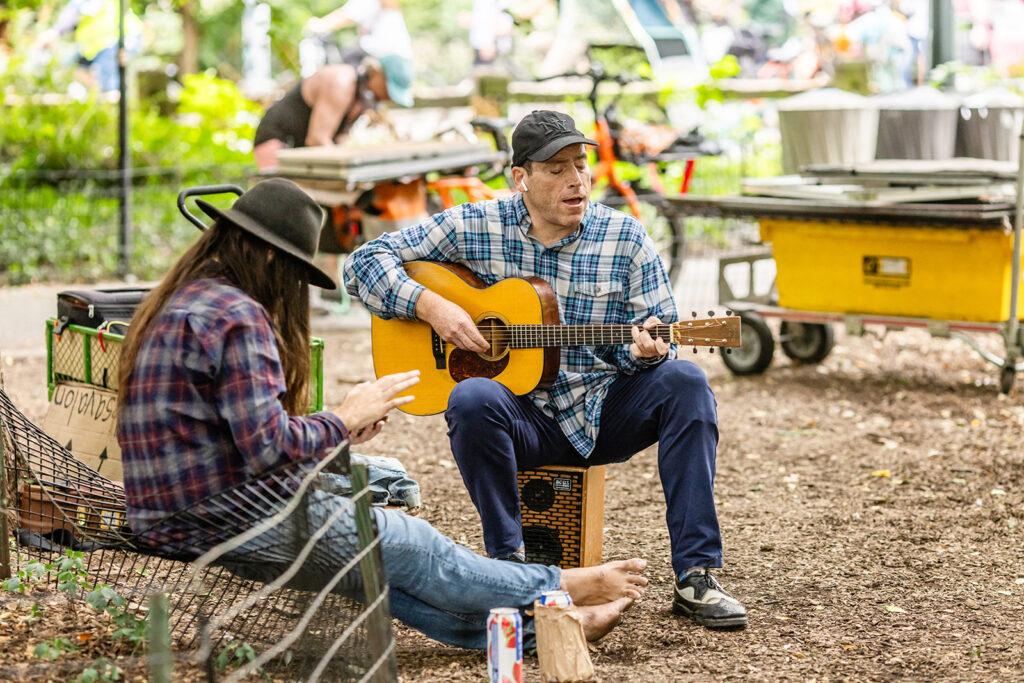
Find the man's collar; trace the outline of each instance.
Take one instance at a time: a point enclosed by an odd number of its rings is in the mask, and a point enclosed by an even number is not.
[[[513,197],[512,209],[517,225],[525,236],[532,225],[532,221],[522,196],[522,193],[516,193]],[[582,232],[590,223],[595,213],[594,201],[590,199],[585,213],[577,230],[572,233],[562,240],[566,239],[571,240],[582,234]]]
[[[529,213],[526,206],[521,191],[513,196],[513,202],[512,206],[517,225],[521,226],[525,230],[529,228],[530,223],[528,221],[529,217]]]

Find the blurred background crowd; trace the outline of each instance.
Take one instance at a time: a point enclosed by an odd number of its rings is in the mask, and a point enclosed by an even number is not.
[[[1011,140],[1024,117],[1024,0],[309,0],[299,3],[288,0],[20,0],[0,6],[0,211],[9,217],[0,246],[0,281],[18,283],[62,273],[90,279],[116,272],[117,251],[130,247],[139,274],[158,271],[181,240],[192,237],[176,215],[172,196],[182,185],[249,180],[255,171],[253,137],[268,108],[329,64],[360,79],[344,112],[347,144],[371,144],[391,135],[424,140],[482,113],[512,119],[538,106],[570,111],[585,129],[593,130],[598,107],[588,102],[594,72],[621,73],[644,83],[602,83],[600,110],[613,104],[621,121],[668,122],[683,138],[696,129],[722,152],[696,165],[692,190],[707,193],[738,192],[741,177],[789,174],[806,162],[862,160],[880,154],[1017,158]],[[118,245],[119,157],[119,74],[123,69],[131,124],[127,133],[136,241]],[[892,130],[860,100],[902,96],[890,109],[941,108],[931,139],[911,140],[921,127],[904,116]],[[846,109],[853,113],[808,127],[787,109]],[[999,110],[1000,132],[960,130]],[[591,72],[591,80],[555,78],[560,74]],[[679,188],[681,170],[674,165],[667,181]],[[56,231],[71,248],[54,248]],[[822,151],[840,147],[840,156],[824,158]],[[708,223],[688,221],[688,233]]]
[[[214,68],[219,76],[242,83],[245,94],[258,99],[327,61],[357,62],[360,56],[397,54],[414,59],[420,86],[454,85],[484,69],[505,72],[519,81],[574,69],[588,44],[613,44],[663,40],[666,19],[698,66],[712,65],[729,54],[737,58],[741,77],[802,79],[860,71],[866,91],[888,92],[927,82],[929,65],[930,0],[542,0],[419,0],[349,0],[345,3],[265,1],[165,0],[151,3],[128,3],[124,43],[135,74],[161,73],[170,78]],[[0,72],[27,68],[37,73],[74,66],[76,84],[115,91],[119,0],[40,1],[8,4],[0,10]],[[999,76],[1015,76],[1024,58],[1024,4],[1017,0],[953,0],[949,8],[955,30],[952,61],[968,66],[988,66]],[[55,87],[81,91],[56,77]]]

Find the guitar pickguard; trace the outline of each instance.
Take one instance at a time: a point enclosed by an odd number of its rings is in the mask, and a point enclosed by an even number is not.
[[[456,383],[471,377],[495,378],[508,367],[509,357],[507,353],[495,360],[488,360],[473,352],[455,348],[449,357],[449,374]]]

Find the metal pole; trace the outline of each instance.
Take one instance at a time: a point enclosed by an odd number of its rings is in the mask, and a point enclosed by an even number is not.
[[[1018,173],[1016,187],[1016,198],[1014,228],[1013,257],[1011,268],[1010,309],[1007,323],[1007,352],[1006,365],[1014,365],[1017,357],[1019,348],[1018,335],[1018,306],[1019,286],[1021,274],[1021,252],[1022,224],[1024,224],[1024,126],[1022,126],[1020,134],[1018,152]]]
[[[952,0],[930,0],[930,66],[932,68],[955,59],[953,13]]]
[[[7,514],[9,503],[7,496],[8,487],[6,475],[7,471],[7,461],[4,450],[4,427],[0,424],[0,580],[5,580],[11,578],[11,572],[8,523]],[[14,462],[12,453],[12,463]]]
[[[118,272],[121,277],[130,276],[132,246],[131,233],[131,154],[129,146],[129,124],[126,71],[127,55],[125,48],[126,13],[128,0],[119,0],[118,66],[119,84],[119,169],[121,177],[119,221],[119,252]]]

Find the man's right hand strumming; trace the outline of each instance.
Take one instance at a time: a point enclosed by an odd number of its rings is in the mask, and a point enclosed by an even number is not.
[[[481,353],[489,350],[490,346],[478,330],[474,321],[463,308],[430,290],[425,290],[417,300],[415,312],[418,319],[429,324],[444,341],[464,350]]]

